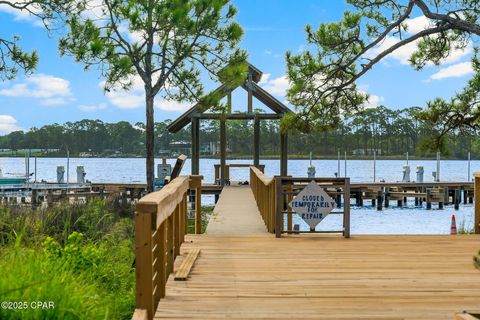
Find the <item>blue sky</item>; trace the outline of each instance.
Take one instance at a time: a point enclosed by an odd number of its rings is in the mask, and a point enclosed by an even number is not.
[[[76,63],[69,57],[59,57],[56,33],[48,35],[35,19],[0,6],[0,37],[9,37],[14,34],[20,35],[22,47],[28,50],[37,49],[40,56],[40,63],[34,75],[28,78],[20,74],[16,80],[0,83],[0,135],[15,130],[26,129],[56,122],[61,123],[87,118],[113,122],[124,120],[132,122],[144,121],[144,108],[141,104],[141,91],[105,96],[101,87],[102,78],[97,70],[85,72],[82,65]],[[233,2],[239,9],[237,20],[243,26],[245,33],[241,46],[248,51],[250,61],[264,72],[263,86],[283,101],[288,82],[285,76],[285,62],[284,55],[286,51],[299,52],[306,47],[304,27],[308,23],[315,27],[320,23],[339,20],[343,12],[348,6],[341,1],[315,0],[284,1],[279,0],[238,0]],[[394,109],[412,106],[424,107],[427,101],[435,97],[447,98],[462,88],[471,75],[470,57],[471,47],[463,52],[457,52],[442,66],[430,66],[419,72],[413,70],[406,61],[414,47],[402,49],[379,64],[357,83],[361,89],[371,95],[369,106],[373,107],[382,104]],[[155,111],[155,120],[174,119],[190,104],[168,103],[160,101]],[[411,20],[411,30],[422,27],[425,22],[420,15]],[[244,105],[237,97],[234,102]],[[390,38],[384,45],[396,40]],[[214,84],[209,83],[207,88],[212,89]]]

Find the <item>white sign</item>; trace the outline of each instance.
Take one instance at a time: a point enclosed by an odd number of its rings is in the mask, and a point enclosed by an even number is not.
[[[166,177],[171,175],[171,165],[169,164],[158,164],[157,167],[157,178],[163,181],[167,178]]]
[[[289,204],[292,209],[313,229],[320,222],[336,207],[336,203],[322,188],[318,186],[316,182],[312,180]]]

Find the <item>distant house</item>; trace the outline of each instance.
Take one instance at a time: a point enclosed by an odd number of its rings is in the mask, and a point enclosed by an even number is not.
[[[382,149],[378,148],[377,149],[373,148],[362,148],[360,149],[355,149],[352,151],[352,155],[358,155],[362,156],[369,155],[373,155],[375,151],[376,155],[382,155]]]
[[[94,154],[90,152],[80,152],[79,155],[79,157],[94,157]]]
[[[220,145],[219,141],[214,141],[216,142],[211,141],[208,143],[203,143],[200,150],[201,154],[208,155],[218,155],[220,151]]]
[[[174,156],[180,155],[181,154],[190,155],[191,145],[191,143],[187,141],[182,141],[178,140],[180,141],[172,141],[169,145],[169,146],[171,150],[171,154]]]

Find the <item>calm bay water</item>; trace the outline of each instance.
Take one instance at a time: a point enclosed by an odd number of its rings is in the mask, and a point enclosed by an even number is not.
[[[449,233],[451,215],[455,213],[458,225],[463,225],[467,230],[473,226],[473,207],[469,205],[462,205],[459,211],[454,211],[452,206],[446,206],[444,210],[439,210],[434,206],[433,210],[428,211],[424,208],[416,208],[412,202],[403,208],[391,208],[379,212],[367,205],[362,208],[352,207],[351,228],[352,234],[436,234]],[[70,182],[76,182],[76,166],[81,165],[85,167],[86,179],[95,182],[127,182],[139,183],[145,181],[145,160],[141,158],[70,158]],[[452,160],[441,161],[440,174],[440,181],[468,181],[468,161]],[[397,181],[402,180],[402,170],[405,160],[376,160],[376,180]],[[373,182],[373,160],[348,160],[347,165],[347,174],[353,182]],[[66,158],[37,158],[37,180],[56,181],[56,167],[62,165],[66,167],[67,162]],[[5,175],[14,174],[25,174],[25,161],[21,158],[0,158],[0,167]],[[338,168],[337,160],[314,160],[313,164],[316,168],[316,176],[333,177]],[[436,160],[412,160],[408,162],[411,167],[411,179],[415,179],[415,166],[420,165],[425,167],[424,181],[433,181],[432,172],[436,170]],[[219,159],[200,159],[200,172],[204,177],[204,182],[213,182],[214,178],[213,164],[219,163]],[[309,160],[289,160],[288,174],[295,176],[306,176]],[[317,226],[317,230],[338,230],[341,225],[341,216],[331,214]],[[266,166],[266,174],[272,176],[279,173],[279,160],[261,160]],[[232,180],[249,180],[249,173],[247,168],[231,169],[230,176]],[[471,161],[471,173],[480,171],[480,161]],[[183,170],[184,175],[190,173],[190,162],[188,159]],[[230,160],[231,163],[251,163],[251,160]],[[34,159],[30,159],[30,172],[34,172],[35,168]],[[341,160],[340,167],[341,177],[345,172],[345,164]],[[204,203],[213,203],[213,197],[205,197]],[[300,223],[302,228],[308,228],[299,218],[295,223]],[[175,158],[167,161],[173,166]],[[155,163],[161,163],[160,158]]]

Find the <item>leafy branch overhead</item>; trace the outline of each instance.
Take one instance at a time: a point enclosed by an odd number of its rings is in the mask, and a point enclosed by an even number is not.
[[[360,110],[368,96],[356,87],[355,82],[369,71],[379,62],[397,49],[409,44],[417,44],[417,49],[408,60],[417,71],[431,63],[438,65],[454,51],[464,49],[480,35],[479,17],[480,7],[477,0],[348,0],[354,10],[345,12],[343,17],[339,22],[323,23],[315,30],[310,26],[306,27],[308,49],[300,54],[287,53],[288,76],[292,84],[287,95],[291,103],[297,106],[298,114],[297,122],[290,119],[290,125],[314,126],[324,128],[335,127],[343,117],[347,117]],[[464,126],[476,127],[480,113],[478,109],[478,77],[474,77],[463,91],[449,101],[437,99],[431,102],[428,110],[420,114],[422,119],[430,121],[432,125],[439,126],[438,137],[443,136],[445,132]],[[408,20],[423,14],[428,22],[427,26],[419,30],[409,30]],[[478,75],[478,63],[475,57],[473,63]],[[460,112],[467,111],[464,118],[460,118]],[[393,36],[395,41],[385,41]]]
[[[223,71],[224,81],[236,81],[228,76],[238,76],[245,68],[246,53],[236,47],[244,32],[234,18],[237,10],[226,0],[86,0],[78,12],[69,13],[67,21],[69,32],[60,41],[59,47],[62,55],[71,55],[87,69],[98,68],[105,79],[105,90],[129,89],[134,81],[140,79],[145,89],[146,119],[146,148],[147,186],[149,191],[153,190],[154,174],[154,103],[157,96],[167,100],[186,101],[198,100],[203,94],[202,74],[207,73],[214,79],[227,64],[230,71]]]
[[[30,52],[23,50],[19,44],[20,38],[18,35],[8,36],[0,32],[0,80],[10,80],[16,77],[19,71],[29,74],[36,68],[39,58],[36,49]],[[75,10],[80,1],[50,0],[0,0],[0,7],[8,7],[11,9],[22,11],[37,19],[49,30],[55,27],[55,20],[60,19],[63,13]]]
[[[103,0],[98,17],[86,16],[85,12],[95,10],[96,1],[86,1],[84,10],[80,14],[71,16],[67,21],[71,32],[59,42],[61,53],[74,56],[78,62],[82,62],[87,70],[98,66],[106,80],[106,90],[113,90],[120,83],[122,87],[128,89],[131,84],[132,76],[139,76],[149,90],[148,94],[154,96],[160,92],[167,98],[177,100],[189,100],[199,98],[204,93],[200,77],[202,68],[214,76],[229,62],[242,62],[245,58],[245,53],[235,48],[244,31],[238,24],[230,21],[236,13],[234,6],[224,7],[229,1],[224,0],[206,1],[202,0],[192,1],[177,1],[173,0],[157,1],[148,0],[136,1]]]

